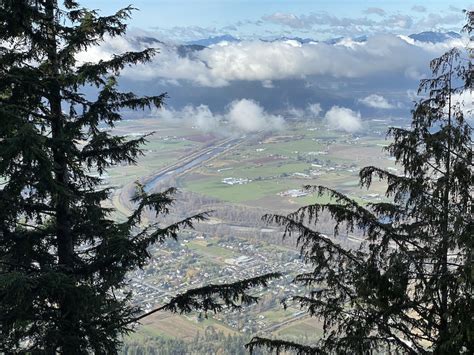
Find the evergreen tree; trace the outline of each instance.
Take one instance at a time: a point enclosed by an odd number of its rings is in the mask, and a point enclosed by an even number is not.
[[[337,202],[305,206],[290,214],[265,216],[267,220],[285,227],[285,236],[295,234],[303,256],[314,268],[311,272],[298,275],[294,280],[309,287],[308,293],[293,299],[311,314],[324,320],[324,336],[313,345],[298,344],[293,342],[256,337],[247,345],[251,349],[261,346],[274,350],[289,350],[301,354],[366,354],[374,352],[418,354],[474,354],[474,311],[473,286],[474,268],[472,144],[472,112],[466,113],[461,97],[466,94],[471,105],[474,73],[470,53],[473,47],[468,47],[467,54],[455,48],[431,62],[432,78],[421,81],[419,93],[424,95],[412,112],[411,129],[391,128],[388,133],[394,139],[387,149],[404,171],[400,175],[372,166],[360,170],[360,186],[369,188],[374,178],[384,180],[387,184],[386,195],[391,202],[374,203],[363,206],[342,194],[324,187],[307,187],[308,190],[329,195]],[[316,231],[315,227],[322,212],[328,212],[335,221],[334,234],[338,234],[341,228],[362,233],[366,241],[356,250],[344,249],[333,239]],[[470,12],[468,17],[467,34],[472,35],[474,14]]]
[[[48,353],[79,354],[90,352],[101,354],[116,354],[120,336],[131,330],[132,324],[142,317],[138,308],[131,306],[129,293],[126,297],[118,296],[123,288],[126,273],[145,264],[150,256],[146,249],[153,243],[176,237],[181,226],[192,227],[193,222],[205,218],[204,214],[196,215],[166,227],[155,225],[141,228],[141,213],[150,207],[159,215],[166,214],[173,200],[173,188],[161,193],[147,194],[139,186],[135,199],[138,208],[122,223],[110,219],[111,210],[102,206],[110,191],[100,187],[95,172],[102,174],[111,165],[119,163],[135,163],[141,152],[140,147],[147,137],[132,139],[111,134],[110,129],[121,120],[121,109],[142,109],[161,106],[165,95],[139,97],[130,92],[119,92],[116,78],[125,66],[147,62],[157,52],[153,49],[123,53],[95,63],[78,63],[76,54],[98,44],[108,37],[123,36],[132,7],[127,7],[108,17],[83,8],[75,0],[64,0],[59,5],[57,0],[0,0],[0,7],[0,226],[0,352],[35,351]],[[264,284],[276,274],[268,275],[226,285],[211,285],[179,295],[161,308],[185,313],[194,309],[218,311],[224,306],[240,307],[242,303],[254,303],[256,299],[245,292],[251,287]],[[81,92],[88,87],[95,87],[98,95],[92,99]]]

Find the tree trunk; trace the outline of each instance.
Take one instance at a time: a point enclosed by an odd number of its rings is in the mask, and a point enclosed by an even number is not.
[[[64,136],[64,124],[62,114],[60,85],[59,81],[60,67],[58,60],[58,53],[55,23],[55,13],[57,10],[57,0],[48,0],[45,5],[48,22],[48,59],[50,64],[51,86],[49,93],[49,100],[51,115],[51,135],[53,143],[52,151],[55,173],[55,181],[57,190],[54,197],[56,220],[56,235],[58,259],[58,266],[66,273],[71,273],[74,265],[74,253],[70,221],[70,198],[68,188],[68,166],[64,143],[67,141]],[[61,325],[67,327],[68,319],[73,318],[74,307],[73,300],[69,299],[67,291],[66,297],[59,301]],[[62,354],[67,354],[74,353],[74,345],[68,344],[67,338],[56,340]],[[66,334],[74,331],[73,329],[63,329],[62,332]]]
[[[452,88],[451,83],[452,63],[449,63],[450,67],[448,82],[448,102],[447,133],[448,135],[445,162],[445,186],[443,199],[444,219],[442,227],[441,256],[442,261],[441,270],[440,290],[441,294],[440,309],[439,343],[435,353],[444,353],[449,349],[445,347],[450,338],[449,331],[449,322],[448,305],[449,299],[447,282],[449,278],[448,271],[449,233],[449,202],[450,194],[449,189],[451,169],[451,136],[452,102]]]

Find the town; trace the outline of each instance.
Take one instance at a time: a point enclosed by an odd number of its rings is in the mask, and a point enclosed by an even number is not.
[[[282,307],[276,300],[283,300],[304,291],[304,287],[291,282],[296,274],[309,269],[301,260],[296,251],[264,243],[251,243],[245,239],[228,236],[216,237],[189,230],[183,232],[178,241],[169,241],[150,250],[153,256],[150,264],[130,275],[130,286],[134,293],[134,300],[147,312],[168,302],[172,297],[189,289],[208,284],[231,282],[270,272],[284,271],[284,276],[280,279],[271,282],[269,289],[257,288],[254,293],[265,300],[265,295],[271,296],[272,302],[264,302],[240,311],[226,310],[218,314],[207,315],[228,327],[241,332],[253,333],[259,331],[270,331],[278,328],[278,324],[287,324],[294,320],[300,319],[304,313],[297,309],[288,310],[283,318],[273,317],[265,317],[265,312],[281,311]],[[198,323],[201,315],[197,313],[186,318]],[[259,311],[255,312],[257,306]]]

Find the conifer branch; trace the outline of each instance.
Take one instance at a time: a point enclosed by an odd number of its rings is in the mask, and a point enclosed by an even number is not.
[[[210,284],[202,287],[189,290],[172,298],[168,303],[135,318],[130,322],[136,322],[159,311],[170,311],[174,313],[189,313],[193,311],[197,311],[206,313],[210,311],[215,313],[220,311],[225,307],[237,310],[243,306],[255,304],[258,300],[258,297],[250,295],[246,291],[259,286],[268,287],[268,282],[281,277],[281,273],[269,273],[263,275],[231,283],[223,284]]]

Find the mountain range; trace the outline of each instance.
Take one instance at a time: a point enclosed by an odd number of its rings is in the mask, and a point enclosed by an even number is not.
[[[441,43],[450,40],[462,38],[460,34],[452,31],[448,32],[425,31],[418,33],[412,34],[408,36],[413,40],[426,43]],[[234,43],[242,41],[240,39],[228,34],[216,36],[185,42],[186,47],[187,46],[191,45],[207,47],[224,42]],[[333,45],[338,43],[347,38],[343,37],[337,37],[322,41],[310,38],[303,38],[295,36],[294,37],[288,36],[283,36],[271,39],[260,39],[261,41],[268,42],[295,41],[302,44],[306,44],[312,42],[316,43],[320,42]],[[355,42],[363,42],[367,41],[368,37],[366,34],[361,36],[350,38]]]

